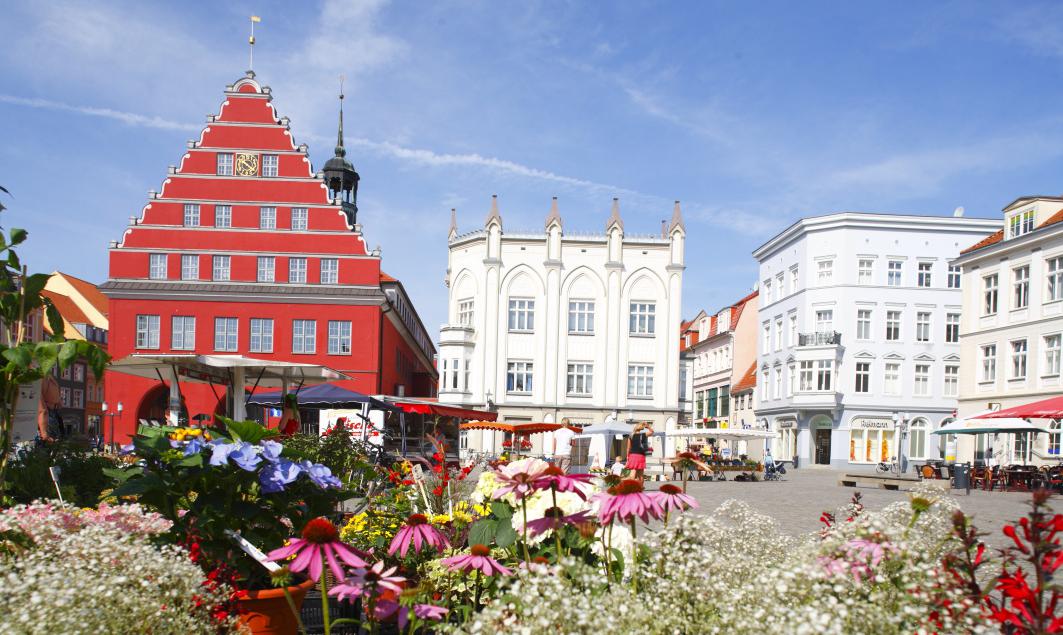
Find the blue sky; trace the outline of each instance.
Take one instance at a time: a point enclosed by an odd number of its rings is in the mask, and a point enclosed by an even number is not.
[[[628,232],[657,232],[674,199],[681,199],[689,230],[683,312],[718,308],[746,294],[756,278],[750,251],[798,217],[847,210],[947,215],[962,204],[969,215],[998,217],[1001,206],[1023,194],[1063,192],[1063,6],[1051,3],[739,2],[305,2],[15,2],[7,4],[0,30],[1,183],[13,192],[3,223],[32,231],[25,253],[33,270],[60,269],[101,283],[107,276],[106,249],[161,181],[222,100],[224,86],[240,77],[247,66],[247,15],[261,14],[254,65],[260,79],[273,88],[278,112],[291,118],[296,142],[308,142],[316,168],[332,154],[338,74],[346,75],[348,153],[362,176],[359,201],[368,244],[382,246],[385,270],[403,280],[433,337],[445,317],[446,237],[450,207],[456,207],[462,232],[481,225],[496,192],[507,229],[539,229],[556,194],[567,230],[602,230],[613,196],[618,196]]]

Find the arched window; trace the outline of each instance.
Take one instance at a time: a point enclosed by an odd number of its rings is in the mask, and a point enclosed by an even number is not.
[[[927,420],[922,418],[916,418],[911,423],[909,434],[909,459],[921,460],[926,458],[927,435],[929,426]]]
[[[948,450],[951,443],[953,452],[952,450],[951,460],[955,460],[956,443],[957,435],[941,435],[938,440],[939,457],[942,459],[949,459]],[[949,417],[941,421],[941,427],[953,422],[953,418]]]
[[[1047,436],[1047,454],[1052,455],[1059,456],[1061,452],[1061,441],[1063,441],[1063,420],[1056,419],[1051,421],[1049,428],[1049,433]]]

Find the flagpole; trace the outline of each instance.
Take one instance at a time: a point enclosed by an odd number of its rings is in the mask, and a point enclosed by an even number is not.
[[[249,40],[249,70],[253,70],[253,50],[255,42],[254,31],[254,24],[261,21],[261,17],[254,15],[250,16],[251,30]]]

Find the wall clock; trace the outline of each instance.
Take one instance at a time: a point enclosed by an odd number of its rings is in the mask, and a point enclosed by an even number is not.
[[[237,154],[235,158],[236,174],[242,176],[256,176],[258,173],[258,156],[254,154]]]

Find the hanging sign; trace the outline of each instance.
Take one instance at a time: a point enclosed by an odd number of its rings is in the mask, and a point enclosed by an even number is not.
[[[879,430],[893,430],[895,425],[892,419],[888,418],[858,417],[854,417],[851,422],[850,427],[852,429]]]

